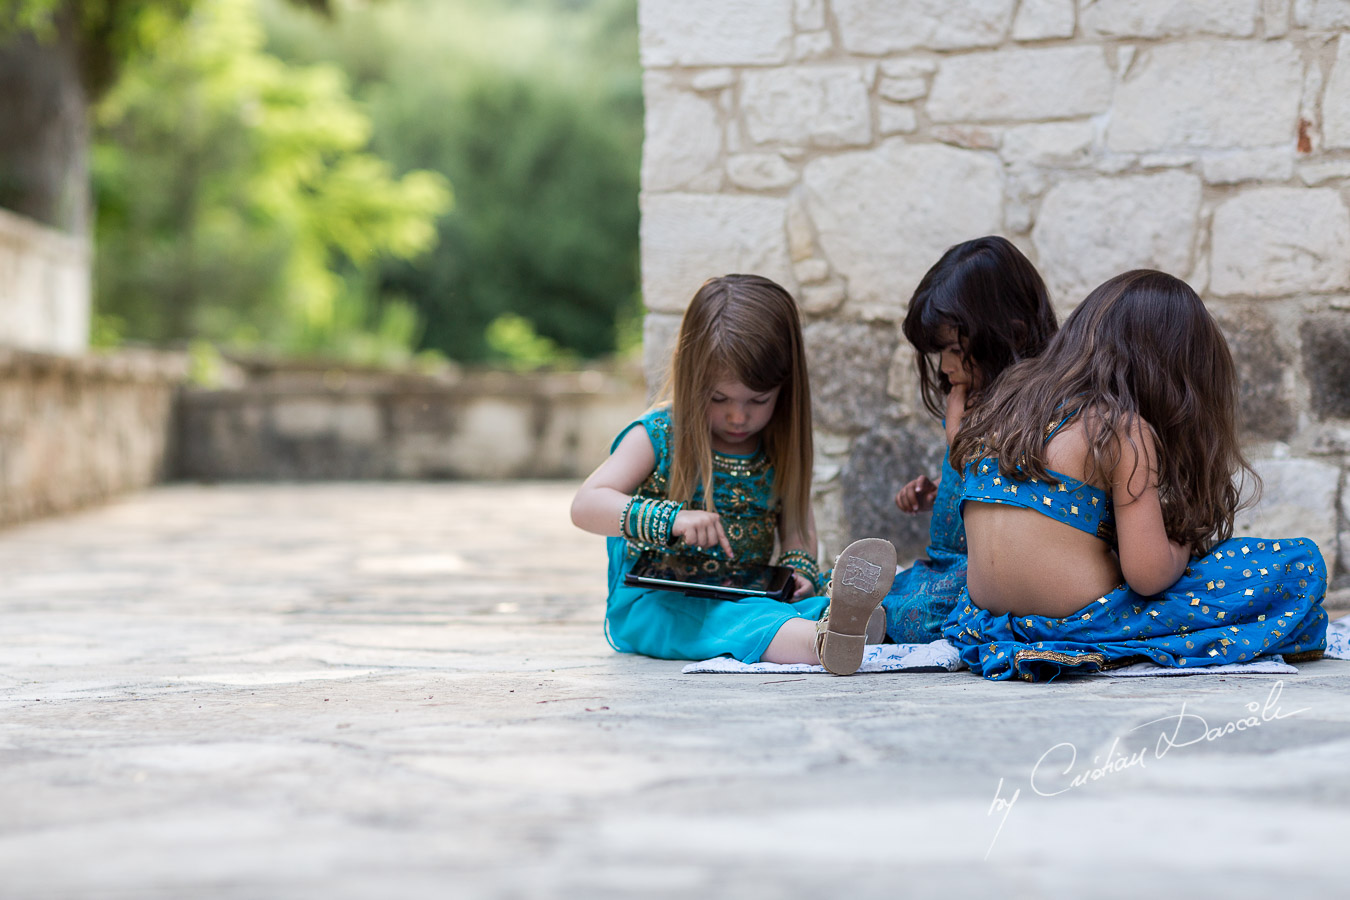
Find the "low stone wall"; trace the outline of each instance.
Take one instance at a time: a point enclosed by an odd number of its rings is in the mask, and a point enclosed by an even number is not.
[[[187,370],[183,358],[174,355],[138,352],[103,356],[63,357],[0,348],[0,524],[66,511],[157,482],[165,471],[174,391]]]
[[[90,328],[91,250],[88,241],[41,225],[0,208],[0,344],[39,352],[80,353],[87,347]]]
[[[191,479],[252,479],[257,480],[582,478],[606,457],[612,436],[646,406],[640,374],[598,371],[532,374],[481,372],[435,376],[289,365],[253,369],[240,386],[224,389],[187,388],[181,393],[178,411],[176,476]]]

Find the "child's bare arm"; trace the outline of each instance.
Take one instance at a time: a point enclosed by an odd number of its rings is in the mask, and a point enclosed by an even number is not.
[[[613,452],[582,484],[574,498],[571,508],[571,519],[576,526],[592,533],[608,536],[621,536],[620,515],[639,485],[649,476],[655,467],[655,453],[648,435],[643,427],[632,427]]]
[[[620,516],[637,489],[655,468],[655,452],[644,428],[634,427],[623,438],[610,456],[592,473],[578,490],[571,507],[571,517],[574,524],[584,530],[607,536],[623,536],[620,527]],[[706,510],[684,509],[679,512],[672,525],[671,534],[692,546],[705,547],[720,546],[729,559],[733,557],[732,548],[717,514]]]
[[[1173,542],[1167,537],[1157,485],[1157,450],[1151,431],[1136,421],[1120,439],[1121,457],[1112,476],[1111,492],[1115,510],[1120,566],[1127,584],[1140,595],[1152,596],[1172,585],[1181,576],[1190,559],[1190,546]]]

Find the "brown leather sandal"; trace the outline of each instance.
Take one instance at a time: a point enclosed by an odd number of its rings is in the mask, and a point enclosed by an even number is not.
[[[875,613],[879,612],[878,606],[894,581],[896,555],[894,547],[884,539],[868,538],[851,543],[836,561],[828,591],[831,598],[829,608],[817,624],[816,649],[822,665],[835,675],[852,675],[861,665],[865,647],[877,624]],[[880,635],[884,638],[884,612],[880,619]]]

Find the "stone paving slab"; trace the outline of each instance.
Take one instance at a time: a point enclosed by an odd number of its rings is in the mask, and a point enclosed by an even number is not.
[[[93,511],[0,531],[0,898],[353,898],[898,897],[996,890],[1001,897],[1063,896],[1344,896],[1346,877],[1339,863],[1350,824],[1350,662],[1323,660],[1282,678],[1080,679],[1041,685],[986,683],[967,673],[781,677],[680,675],[681,663],[615,654],[603,640],[604,545],[567,522],[572,483],[401,484],[162,487]]]

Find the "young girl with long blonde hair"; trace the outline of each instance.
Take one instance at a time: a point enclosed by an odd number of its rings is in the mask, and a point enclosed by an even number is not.
[[[885,622],[876,609],[894,571],[894,550],[886,541],[866,540],[851,546],[839,559],[833,602],[818,594],[824,584],[815,556],[816,532],[809,498],[813,457],[810,390],[798,310],[790,294],[775,282],[756,275],[728,275],[702,284],[685,311],[671,366],[669,403],[660,404],[619,433],[609,456],[581,486],[571,508],[576,526],[608,537],[610,568],[605,632],[615,649],[663,658],[700,660],[726,654],[744,662],[822,663],[832,670],[856,671],[866,642],[881,640]],[[644,550],[680,571],[713,575],[730,562],[768,564],[779,544],[779,563],[797,571],[793,603],[763,598],[716,600],[624,584],[624,577]]]

